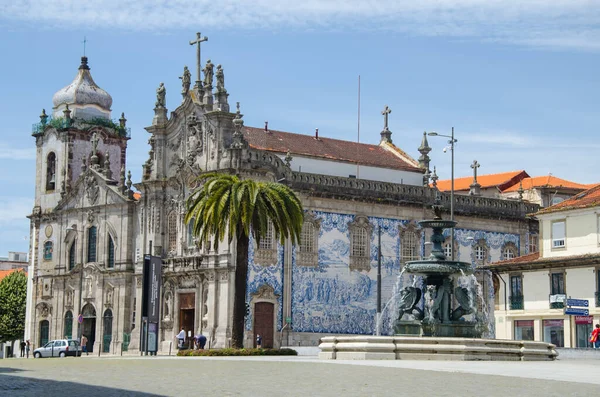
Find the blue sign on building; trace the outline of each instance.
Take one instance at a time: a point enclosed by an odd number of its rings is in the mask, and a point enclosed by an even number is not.
[[[589,314],[589,310],[587,309],[579,308],[575,308],[569,307],[564,310],[564,314],[567,315],[586,316],[590,315]]]
[[[585,307],[589,307],[589,300],[579,299],[574,299],[568,298],[566,301],[566,306]]]

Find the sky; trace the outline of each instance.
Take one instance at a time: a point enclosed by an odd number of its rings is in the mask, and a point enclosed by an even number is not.
[[[360,74],[360,142],[378,143],[383,125],[382,108],[390,106],[389,125],[394,143],[416,159],[423,131],[447,134],[455,127],[455,177],[472,175],[469,165],[476,159],[481,165],[479,175],[525,169],[530,176],[551,175],[581,183],[599,182],[597,154],[600,142],[596,139],[600,122],[600,0],[531,0],[525,1],[492,0],[348,1],[222,0],[159,0],[133,1],[99,0],[84,2],[77,0],[0,0],[0,105],[3,117],[0,127],[0,257],[9,252],[29,250],[29,219],[33,205],[35,174],[35,141],[30,132],[42,109],[51,114],[53,94],[74,80],[83,52],[84,37],[93,79],[113,97],[112,116],[116,121],[123,111],[133,132],[128,146],[127,167],[132,172],[134,184],[141,179],[141,166],[148,156],[148,134],[143,128],[151,124],[156,88],[163,81],[167,89],[167,107],[173,111],[181,102],[179,79],[185,64],[196,74],[196,49],[188,44],[200,32],[210,39],[202,45],[202,60],[223,65],[230,106],[239,101],[246,125],[262,127],[267,120],[271,129],[310,134],[318,127],[320,136],[348,140],[358,140],[358,79]],[[429,136],[432,162],[442,179],[450,178],[450,152],[443,152],[447,139]]]

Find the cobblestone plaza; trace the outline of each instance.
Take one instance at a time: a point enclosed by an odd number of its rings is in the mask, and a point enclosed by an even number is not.
[[[197,358],[157,357],[135,358],[99,358],[90,356],[79,359],[6,359],[0,363],[0,396],[185,396],[189,395],[224,396],[404,396],[419,394],[434,396],[504,396],[508,395],[531,396],[589,396],[600,393],[600,379],[597,375],[597,360],[572,360],[549,362],[475,362],[385,361],[336,362],[320,361],[313,357]]]

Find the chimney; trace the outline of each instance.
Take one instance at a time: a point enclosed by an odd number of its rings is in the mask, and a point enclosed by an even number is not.
[[[318,140],[319,138],[318,133],[319,131],[317,127],[315,130],[315,139]]]
[[[265,125],[264,130],[267,134],[269,132],[268,127],[268,121],[265,121]]]

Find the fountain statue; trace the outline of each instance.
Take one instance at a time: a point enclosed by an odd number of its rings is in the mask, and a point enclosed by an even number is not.
[[[405,264],[404,272],[423,277],[423,284],[427,293],[422,294],[420,289],[411,286],[403,288],[399,293],[399,308],[398,319],[395,324],[395,333],[399,335],[416,335],[446,337],[481,337],[483,325],[475,321],[468,321],[463,317],[476,312],[474,297],[477,292],[467,288],[454,286],[460,276],[472,275],[472,268],[470,263],[457,261],[451,261],[446,259],[442,245],[444,241],[443,230],[455,226],[458,222],[442,219],[441,214],[442,206],[437,203],[433,206],[434,219],[417,222],[423,227],[433,229],[431,240],[433,245],[431,253],[427,259],[410,261]],[[452,308],[454,299],[459,304]]]
[[[478,293],[472,283],[466,287],[459,285],[460,276],[467,276],[474,280],[473,270],[470,263],[446,260],[442,245],[444,241],[443,230],[455,226],[457,222],[441,219],[442,207],[437,199],[433,207],[434,219],[419,221],[421,227],[434,229],[431,239],[433,246],[429,258],[407,262],[398,277],[400,283],[405,272],[414,276],[412,285],[396,290],[386,307],[394,301],[397,305],[398,320],[393,321],[394,336],[362,335],[347,335],[325,336],[320,339],[320,359],[363,360],[407,360],[419,359],[430,360],[506,360],[510,361],[555,360],[558,355],[553,344],[536,341],[486,339],[482,338],[488,323],[477,314],[476,297]],[[417,286],[417,277],[421,277],[423,282],[422,287]]]

